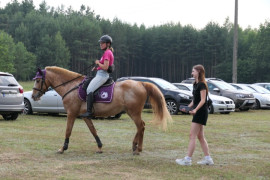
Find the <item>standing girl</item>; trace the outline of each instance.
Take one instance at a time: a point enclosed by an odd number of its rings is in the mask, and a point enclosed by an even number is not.
[[[190,137],[187,156],[182,159],[176,159],[176,163],[180,165],[191,165],[192,163],[192,156],[195,149],[196,140],[196,136],[198,138],[205,156],[201,161],[197,162],[197,164],[204,165],[213,165],[214,163],[211,157],[210,156],[209,151],[208,144],[204,136],[204,127],[206,124],[208,117],[207,97],[208,91],[207,85],[205,79],[205,71],[203,66],[201,65],[197,65],[193,67],[192,71],[192,75],[195,79],[195,81],[193,85],[193,98],[192,102],[187,106],[191,108],[194,109],[188,112],[193,115],[193,116],[190,133]],[[182,109],[183,112],[186,109]]]

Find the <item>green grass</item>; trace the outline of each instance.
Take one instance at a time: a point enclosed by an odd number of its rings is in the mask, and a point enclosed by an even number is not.
[[[24,92],[29,91],[31,91],[34,85],[34,81],[19,81],[19,84],[23,87],[24,91]]]
[[[146,123],[143,151],[139,156],[132,156],[131,146],[136,130],[135,125],[125,113],[119,120],[94,120],[94,124],[104,145],[102,154],[95,154],[97,147],[95,141],[84,122],[80,119],[76,120],[70,140],[69,149],[62,155],[55,152],[63,145],[66,123],[66,116],[21,115],[16,121],[6,121],[0,118],[0,179],[114,179],[180,179],[270,179],[270,158],[269,154],[270,144],[269,132],[270,122],[268,110],[257,110],[259,111],[237,112],[227,115],[215,114],[209,116],[208,123],[205,129],[205,134],[208,141],[211,154],[215,162],[215,166],[202,166],[196,165],[196,161],[203,157],[202,151],[198,142],[193,158],[193,165],[189,167],[181,167],[175,163],[175,158],[181,158],[186,155],[191,118],[190,114],[173,116],[174,122],[166,133],[150,123],[152,113],[143,112],[143,118]]]

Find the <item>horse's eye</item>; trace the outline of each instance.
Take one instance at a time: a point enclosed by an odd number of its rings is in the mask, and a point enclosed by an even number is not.
[[[41,81],[38,79],[35,81],[38,83]]]

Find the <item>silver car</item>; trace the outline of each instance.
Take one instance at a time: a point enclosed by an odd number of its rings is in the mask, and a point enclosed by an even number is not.
[[[33,112],[44,113],[57,114],[62,113],[66,113],[66,112],[63,105],[62,98],[56,91],[50,88],[49,89],[44,95],[43,95],[39,101],[34,101],[32,98],[32,91],[30,91],[24,92],[24,103],[25,107],[24,110],[24,114],[32,114]]]
[[[232,83],[233,86],[240,90],[245,90],[251,92],[254,96],[256,100],[256,104],[255,102],[254,107],[255,109],[266,108],[270,108],[270,91],[260,86],[255,85],[243,84],[234,84]]]
[[[258,85],[265,88],[270,91],[270,83],[256,83],[253,85]]]
[[[23,89],[21,85],[17,82],[13,75],[8,73],[0,72],[0,113],[6,121],[7,120],[16,120],[18,116],[22,112],[24,108],[23,97]]]
[[[234,101],[228,98],[222,96],[214,95],[210,93],[209,92],[209,96],[212,101],[212,105],[210,106],[208,110],[211,114],[215,113],[228,114],[235,111],[235,106]],[[193,84],[181,83],[172,83],[180,89],[192,92],[193,88]]]

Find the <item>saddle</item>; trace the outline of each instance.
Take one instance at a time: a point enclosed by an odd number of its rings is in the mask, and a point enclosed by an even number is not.
[[[94,102],[103,102],[107,103],[111,102],[113,94],[114,87],[115,83],[113,79],[110,77],[105,83],[94,92]],[[87,88],[93,78],[94,77],[85,77],[82,82],[79,86],[78,93],[79,98],[83,101],[86,101],[87,92],[86,91]]]

